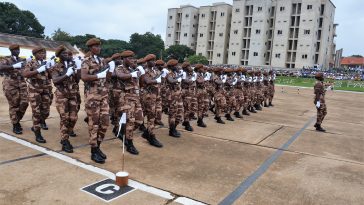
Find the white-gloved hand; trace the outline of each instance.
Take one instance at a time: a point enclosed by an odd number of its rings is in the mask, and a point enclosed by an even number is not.
[[[144,69],[142,66],[138,66],[137,68],[140,72],[142,76],[143,75],[145,74],[145,70]]]
[[[81,68],[82,62],[79,58],[75,58],[74,62],[75,60],[76,70],[80,70]]]
[[[160,77],[156,79],[157,83],[160,84],[161,82],[161,76],[158,76]]]
[[[26,62],[29,62],[33,60],[33,57],[32,56],[28,58],[27,57]]]
[[[316,107],[319,108],[320,108],[320,104],[321,106],[320,101],[317,101],[316,103]]]
[[[100,79],[106,78],[106,77],[108,70],[106,70],[102,72],[97,74],[97,78]]]
[[[182,82],[182,78],[180,76],[177,80],[179,83]]]
[[[15,64],[14,63],[13,68],[18,69],[22,67],[23,63],[24,62],[19,62]]]
[[[42,65],[44,66],[40,66],[37,70],[38,73],[41,73],[46,71],[46,65]]]
[[[114,72],[115,68],[115,61],[111,61],[108,63],[109,67],[109,72],[112,72],[110,73]]]
[[[131,73],[132,78],[138,78],[138,71],[135,71]]]
[[[193,82],[196,81],[196,76],[193,76],[191,79]]]
[[[66,74],[68,77],[72,75],[74,72],[74,71],[70,66],[70,69],[69,67],[66,73]]]
[[[46,68],[48,69],[52,67],[52,61],[46,61]]]

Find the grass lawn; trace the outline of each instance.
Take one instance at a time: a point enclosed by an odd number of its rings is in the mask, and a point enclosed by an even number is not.
[[[313,87],[316,81],[315,79],[311,78],[290,77],[282,76],[277,76],[276,80],[276,84],[285,85],[297,86],[304,87]],[[340,80],[330,80],[330,82],[335,82],[334,83],[334,90],[342,90],[349,91],[364,92],[364,81],[360,81]],[[325,80],[325,82],[329,82],[328,80]]]

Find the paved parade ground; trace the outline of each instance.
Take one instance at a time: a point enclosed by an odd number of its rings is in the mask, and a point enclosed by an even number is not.
[[[313,90],[276,86],[276,94],[273,102],[274,106],[234,122],[226,121],[225,125],[216,124],[210,112],[206,123],[208,128],[199,128],[193,120],[194,133],[181,130],[182,138],[173,138],[168,135],[168,127],[157,128],[156,134],[165,147],[160,149],[151,146],[138,134],[135,144],[140,153],[137,157],[126,153],[126,169],[130,174],[129,189],[127,193],[113,185],[112,181],[103,181],[109,178],[114,179],[113,174],[121,170],[121,141],[114,138],[109,126],[107,138],[101,146],[108,158],[105,164],[96,164],[90,158],[87,127],[84,121],[85,112],[81,109],[75,131],[78,136],[70,139],[75,149],[73,154],[61,152],[59,132],[59,116],[53,103],[50,117],[47,121],[50,130],[41,132],[47,141],[46,145],[37,143],[31,130],[31,110],[29,106],[22,123],[24,130],[22,135],[13,134],[8,112],[7,102],[2,91],[0,93],[0,204],[113,204],[153,205],[170,204],[268,204],[310,204],[344,205],[364,204],[364,94],[358,93],[328,91],[326,97],[328,114],[322,125],[328,131],[324,133],[315,132],[314,127],[316,111],[313,102]],[[86,187],[98,183],[86,190]],[[166,125],[167,117],[163,116]],[[98,194],[102,199],[91,193]]]

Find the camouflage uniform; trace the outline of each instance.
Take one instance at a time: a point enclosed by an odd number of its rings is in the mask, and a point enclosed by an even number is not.
[[[225,87],[225,93],[226,101],[227,105],[225,111],[226,109],[226,117],[230,119],[231,115],[230,117],[232,111],[235,110],[236,105],[237,107],[237,102],[235,96],[235,91],[234,86],[233,84],[235,79],[234,78],[232,75],[232,73],[229,73],[226,80]]]
[[[202,82],[204,83],[198,83],[196,80],[196,87],[197,89],[196,94],[198,101],[198,105],[197,114],[199,119],[200,119],[204,118],[206,113],[207,113],[209,107],[209,103],[210,101],[208,92],[206,88],[207,81]],[[197,72],[197,79],[202,79],[203,81],[205,77],[203,73],[199,72]]]
[[[106,79],[99,79],[92,81],[85,82],[85,110],[88,117],[88,125],[89,133],[90,137],[89,142],[92,147],[98,147],[98,143],[102,142],[105,136],[107,129],[109,125],[109,116],[108,93],[108,83]],[[89,75],[94,75],[101,71],[105,65],[101,58],[93,56],[87,56],[83,61],[81,69],[86,70]]]
[[[225,111],[227,105],[225,96],[224,83],[222,84],[218,84],[217,82],[222,80],[221,78],[224,76],[216,75],[213,77],[213,81],[215,85],[216,92],[214,93],[215,111],[215,119],[217,119],[221,117],[221,113]]]
[[[77,114],[78,110],[78,101],[77,97],[78,93],[78,88],[77,77],[75,73],[69,77],[68,77],[61,82],[56,84],[54,84],[56,88],[55,94],[56,100],[56,107],[58,112],[60,116],[60,122],[61,140],[65,140],[69,139],[69,134],[74,128],[78,118]],[[58,63],[52,68],[51,73],[53,78],[65,75],[68,69],[63,62]]]
[[[40,124],[46,120],[49,115],[51,102],[50,83],[50,75],[48,69],[47,71],[40,73],[35,74],[37,75],[32,76],[27,79],[28,85],[28,100],[32,109],[33,128],[35,132],[40,130]],[[37,69],[44,64],[43,62],[35,60],[31,60],[33,61],[27,63],[25,67],[25,71],[33,71]]]
[[[5,77],[2,83],[3,85],[3,91],[8,101],[9,107],[9,114],[12,124],[16,124],[20,122],[24,115],[28,106],[27,95],[28,95],[27,90],[27,85],[25,80],[21,74],[21,69],[13,69],[9,72],[5,72]],[[0,62],[0,64],[5,65],[13,65],[21,59],[15,59],[15,57],[4,57]]]
[[[272,74],[274,73],[270,71],[269,74],[270,74],[269,79],[268,92],[269,92],[268,96],[269,106],[273,106],[272,103],[273,97],[274,99],[275,87],[274,82],[275,78],[275,74]]]
[[[193,81],[194,82],[190,82],[182,81],[181,85],[182,89],[182,95],[184,110],[184,121],[191,121],[191,117],[197,113],[197,107],[196,88],[196,82],[192,80],[194,77],[192,73],[190,73],[186,72],[186,80],[191,81]]]
[[[184,110],[183,104],[181,87],[181,83],[168,83],[167,86],[168,86],[168,90],[169,92],[167,94],[168,98],[168,102],[169,108],[168,107],[169,120],[169,124],[170,128],[172,126],[176,127],[181,121],[182,123]],[[174,79],[178,78],[178,74],[174,72],[169,72],[171,73],[168,73],[167,77],[170,77]]]
[[[325,87],[323,83],[324,82],[317,81],[315,85],[314,86],[314,90],[315,98],[314,102],[316,105],[318,99],[320,101],[320,106],[318,109],[316,106],[317,110],[317,120],[316,124],[320,126],[322,123],[327,113],[327,108],[325,102],[325,91],[326,93]],[[319,96],[319,98],[317,99],[316,100],[316,96]]]

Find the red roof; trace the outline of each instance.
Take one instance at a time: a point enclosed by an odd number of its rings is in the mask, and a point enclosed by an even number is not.
[[[364,57],[345,57],[341,59],[341,64],[344,65],[364,65]]]

